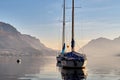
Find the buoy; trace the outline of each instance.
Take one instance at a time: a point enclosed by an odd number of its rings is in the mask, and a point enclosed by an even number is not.
[[[17,63],[20,64],[21,63],[21,59],[17,59]]]

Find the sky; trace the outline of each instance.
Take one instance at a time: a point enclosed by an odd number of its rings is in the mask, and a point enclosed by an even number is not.
[[[61,45],[62,23],[62,12],[63,0],[0,0],[0,21],[8,23],[12,25],[19,31],[23,34],[28,34],[36,37],[40,39],[40,41],[48,47],[54,49],[61,49]],[[101,37],[110,38],[108,39],[113,39],[120,36],[120,0],[75,0],[75,7],[82,7],[80,8],[76,8],[75,11],[75,33],[76,49],[78,49],[88,43],[90,40],[95,39]],[[66,0],[66,44],[70,46],[71,36],[71,1],[73,0]]]

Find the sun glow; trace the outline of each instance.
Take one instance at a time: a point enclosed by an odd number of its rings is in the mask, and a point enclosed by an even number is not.
[[[55,50],[61,50],[62,47],[61,42],[60,40],[56,41],[58,40],[41,40],[42,43],[45,44],[46,47],[51,48]],[[88,40],[76,40],[75,49],[76,51],[80,49],[82,47],[90,41]],[[70,42],[66,42],[66,51],[71,51],[71,46]]]

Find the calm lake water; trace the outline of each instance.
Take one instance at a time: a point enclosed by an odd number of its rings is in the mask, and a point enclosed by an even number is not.
[[[86,69],[80,70],[82,69],[63,69],[56,67],[56,62],[55,57],[34,57],[28,56],[10,57],[0,56],[0,80],[120,80],[120,59],[119,57],[115,57],[111,59],[105,59],[110,57],[103,58],[103,57],[96,58],[97,59],[93,60],[95,58],[90,58],[88,61],[88,65],[87,65]],[[16,61],[18,60],[16,59],[21,59],[21,63],[18,64]]]

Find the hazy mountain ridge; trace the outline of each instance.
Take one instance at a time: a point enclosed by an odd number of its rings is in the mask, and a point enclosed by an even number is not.
[[[106,72],[112,74],[109,72],[116,70],[114,69],[119,69],[120,53],[120,37],[113,39],[113,40],[101,37],[100,38],[94,39],[89,42],[87,43],[89,44],[87,44],[81,48],[82,52],[86,54],[87,56],[88,62],[87,67],[90,67],[87,69],[91,68],[91,72],[95,73],[96,72],[101,72],[99,73],[103,72]]]
[[[16,29],[11,25],[6,23],[0,22],[0,53],[2,54],[6,53],[10,54],[8,53],[16,54],[31,55],[33,54],[34,56],[34,54],[39,55],[53,55],[55,54],[55,50],[54,52],[53,50],[46,47],[41,43],[39,39],[36,38],[29,35],[23,34],[22,34]]]
[[[105,38],[101,37],[101,38],[91,40],[91,41],[87,43],[89,44],[87,44],[80,49],[84,50],[84,54],[85,53],[89,56],[99,56],[97,57],[102,56],[109,56],[107,55],[112,56],[120,54],[120,37],[116,38],[112,40]]]

